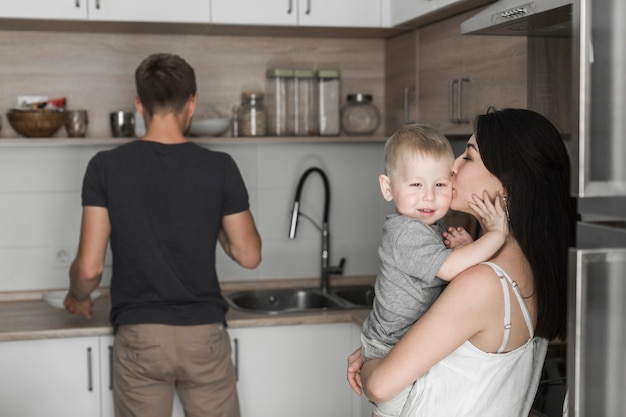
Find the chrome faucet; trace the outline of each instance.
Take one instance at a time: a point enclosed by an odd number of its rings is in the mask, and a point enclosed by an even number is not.
[[[321,278],[320,287],[323,292],[327,293],[329,289],[329,274],[342,274],[345,262],[345,258],[341,259],[339,266],[335,267],[329,266],[330,259],[329,240],[329,228],[328,223],[330,199],[330,189],[328,179],[326,175],[320,168],[313,167],[306,170],[299,179],[295,195],[289,231],[289,239],[295,239],[298,222],[298,218],[301,216],[309,220],[322,233],[321,252]],[[325,197],[324,200],[324,209],[322,222],[320,226],[309,216],[300,212],[300,198],[303,186],[308,176],[315,172],[321,176],[324,186]]]

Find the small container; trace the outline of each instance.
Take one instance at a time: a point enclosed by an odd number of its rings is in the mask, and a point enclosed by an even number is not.
[[[267,122],[268,122],[267,133],[274,136],[288,136],[294,134],[294,107],[293,103],[294,93],[294,70],[290,69],[270,69],[267,71],[266,92]]]
[[[264,94],[261,92],[243,92],[241,95],[241,104],[239,108],[238,119],[239,131],[239,135],[245,137],[266,136],[267,116],[264,101]]]
[[[372,104],[372,95],[357,93],[347,95],[347,101],[342,110],[342,117],[341,122],[343,132],[347,135],[368,135],[374,133],[379,126],[380,118],[379,110]]]
[[[338,70],[319,70],[317,73],[317,80],[318,86],[317,90],[318,104],[317,108],[318,118],[318,134],[321,136],[328,136],[339,135],[340,131],[340,78]]]
[[[110,113],[110,122],[112,134],[113,137],[131,137],[135,135],[135,127],[134,112],[117,111]]]
[[[294,75],[294,107],[295,112],[294,117],[294,134],[297,136],[317,136],[316,100],[315,91],[315,76],[313,70],[295,70]]]
[[[87,110],[66,110],[65,121],[65,127],[68,137],[85,137],[87,132],[88,124],[88,115]]]

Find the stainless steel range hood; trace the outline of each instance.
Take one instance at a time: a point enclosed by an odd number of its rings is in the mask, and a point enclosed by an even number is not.
[[[572,26],[572,0],[499,0],[476,15],[461,24],[461,34],[484,35],[535,36],[542,36],[567,37],[571,36]]]

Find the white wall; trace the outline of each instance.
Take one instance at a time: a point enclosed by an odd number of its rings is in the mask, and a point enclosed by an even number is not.
[[[263,241],[263,261],[258,269],[251,271],[239,267],[218,249],[218,273],[222,281],[279,278],[318,277],[320,270],[320,234],[306,219],[301,219],[296,240],[289,240],[287,236],[295,188],[300,174],[310,166],[319,166],[328,174],[331,188],[330,218],[331,246],[331,263],[336,264],[342,256],[346,258],[345,275],[376,274],[378,266],[377,248],[385,215],[394,209],[380,197],[377,178],[383,170],[383,143],[363,144],[294,144],[222,145],[209,148],[230,153],[239,165],[249,190],[252,210]],[[76,250],[80,225],[80,189],[85,168],[92,155],[106,147],[92,145],[70,146],[28,145],[0,146],[0,291],[15,291],[67,287],[67,267],[57,265],[56,250],[66,247]],[[301,211],[316,219],[321,219],[323,204],[322,186],[318,176],[312,175],[303,190]],[[107,268],[104,285],[109,282],[111,271]]]

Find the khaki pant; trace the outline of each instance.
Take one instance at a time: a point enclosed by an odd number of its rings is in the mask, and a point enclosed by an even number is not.
[[[236,379],[231,357],[231,349],[229,337],[223,326],[217,324],[194,326],[172,326],[156,324],[142,324],[120,326],[115,338],[114,349],[114,400],[116,417],[171,417],[174,392],[176,390],[183,406],[186,417],[239,417],[239,407],[236,389]]]

